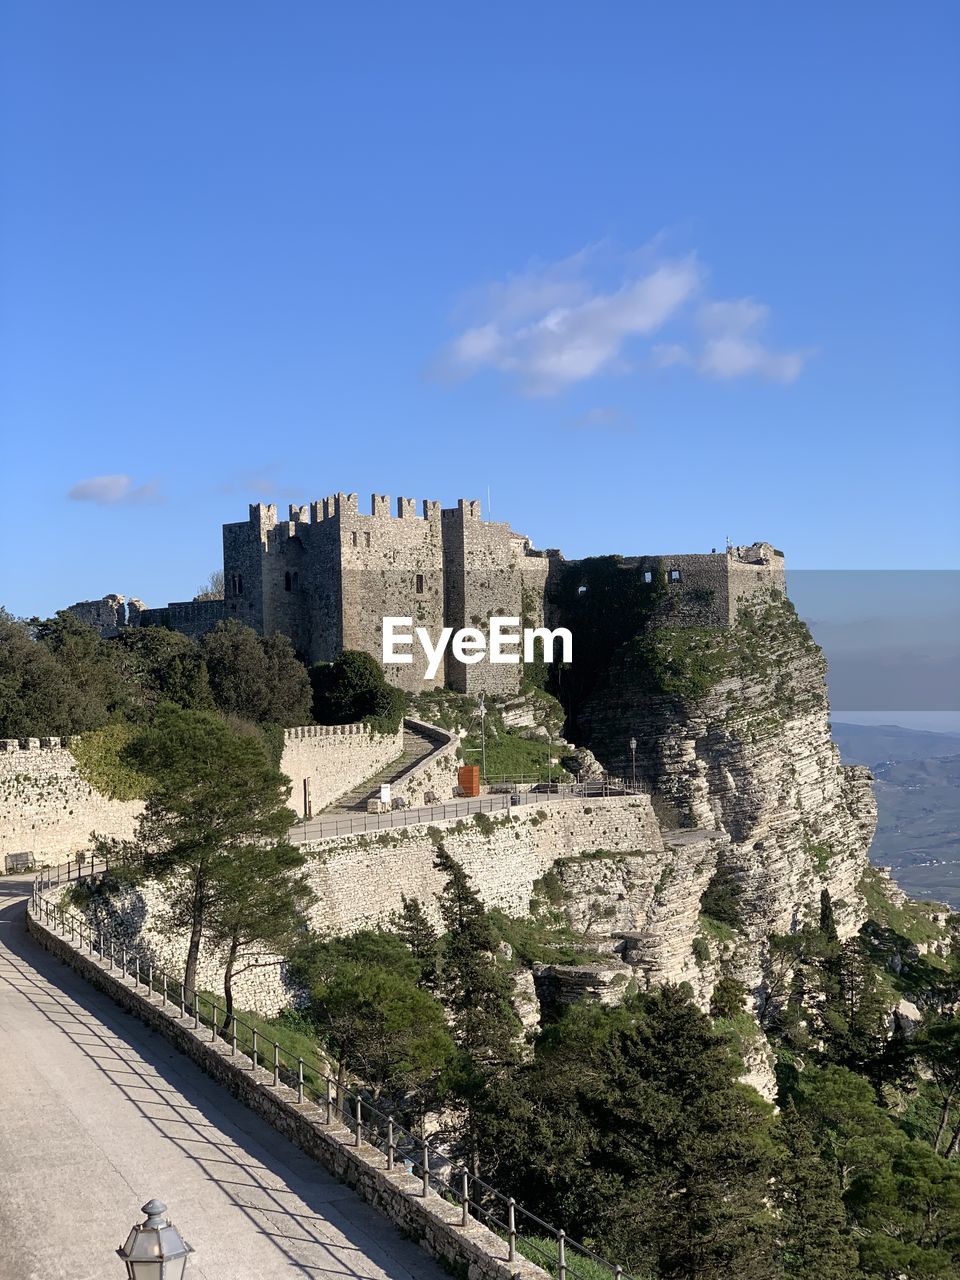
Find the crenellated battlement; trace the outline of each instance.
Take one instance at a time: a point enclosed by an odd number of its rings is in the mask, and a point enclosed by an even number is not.
[[[284,742],[300,741],[313,738],[375,736],[372,727],[362,722],[325,725],[319,724],[293,727],[284,730]]]
[[[0,739],[0,754],[11,754],[20,752],[56,750],[69,748],[72,743],[79,741],[78,737],[64,737],[49,737],[14,739]]]

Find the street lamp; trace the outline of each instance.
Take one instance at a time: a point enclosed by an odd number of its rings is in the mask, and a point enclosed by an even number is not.
[[[631,737],[629,741],[629,745],[631,753],[632,765],[632,781],[633,789],[636,790],[636,753],[637,741],[635,737]]]
[[[133,1227],[124,1245],[116,1253],[126,1264],[128,1280],[182,1280],[188,1256],[193,1250],[183,1239],[177,1229],[165,1216],[167,1207],[157,1199],[150,1199],[140,1210],[147,1216],[144,1222]]]

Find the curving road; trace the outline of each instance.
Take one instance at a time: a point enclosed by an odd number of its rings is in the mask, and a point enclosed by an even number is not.
[[[166,1042],[54,959],[27,936],[23,920],[26,879],[0,878],[0,1280],[120,1280],[125,1271],[114,1251],[140,1216],[138,1207],[154,1195],[169,1204],[172,1219],[195,1250],[186,1274],[194,1280],[292,1280],[447,1280],[444,1272],[415,1245],[405,1240],[377,1213],[239,1103]]]

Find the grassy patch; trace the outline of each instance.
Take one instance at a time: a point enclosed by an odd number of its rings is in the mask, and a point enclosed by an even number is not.
[[[944,929],[930,918],[932,911],[943,912],[943,904],[907,900],[902,906],[894,906],[884,892],[882,877],[872,866],[863,875],[858,887],[864,898],[870,919],[882,927],[890,929],[912,943],[923,944],[944,940]]]
[[[71,744],[70,749],[76,761],[79,775],[100,793],[116,800],[132,800],[146,798],[149,784],[149,779],[122,759],[122,752],[140,731],[135,726],[117,723],[87,733]]]

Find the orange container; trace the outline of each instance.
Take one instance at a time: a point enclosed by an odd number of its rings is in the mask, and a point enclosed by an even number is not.
[[[466,765],[458,768],[458,784],[464,795],[468,797],[478,797],[480,793],[480,767],[476,765]]]

